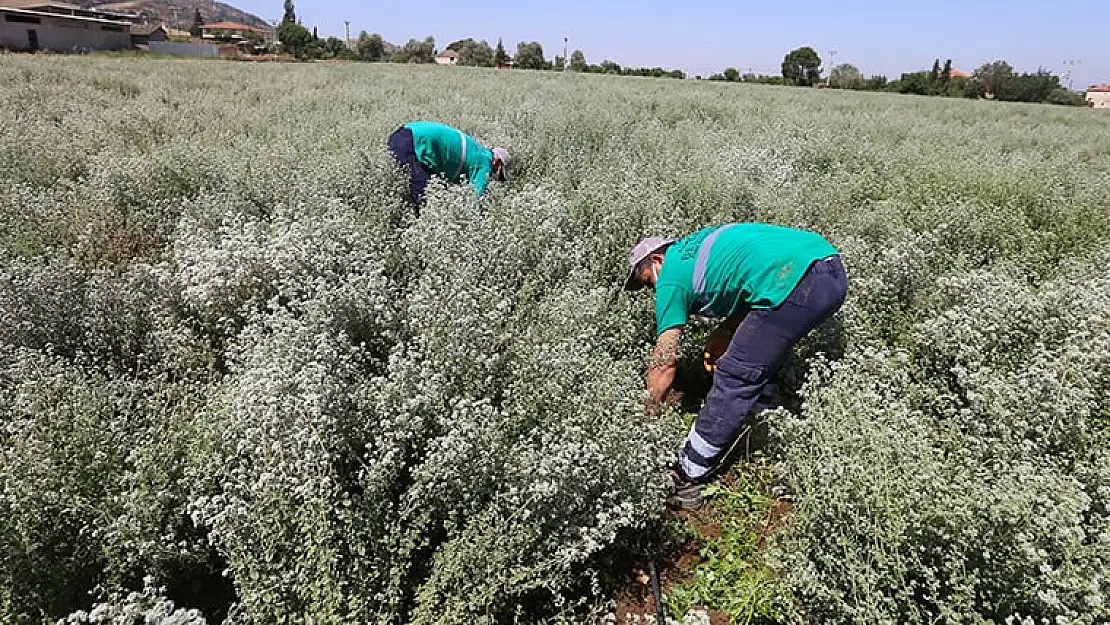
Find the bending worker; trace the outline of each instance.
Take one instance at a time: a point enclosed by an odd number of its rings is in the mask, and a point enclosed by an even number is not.
[[[798,340],[838,311],[847,294],[847,278],[837,250],[819,234],[769,224],[739,223],[705,228],[678,240],[658,237],[646,238],[633,248],[625,288],[634,291],[646,286],[655,290],[657,340],[646,378],[652,411],[659,408],[673,384],[682,331],[690,315],[725,319],[711,335],[706,346],[706,365],[715,364],[711,389],[683,445],[672,473],[675,488],[670,504],[689,509],[702,505],[700,486],[716,477],[726,456],[740,436],[747,417],[774,373],[783,363]]]
[[[395,159],[408,170],[410,177],[410,196],[417,205],[422,201],[430,175],[439,175],[450,182],[469,181],[479,198],[483,194],[491,176],[499,181],[508,181],[511,162],[509,154],[503,147],[486,148],[473,137],[449,125],[430,121],[413,121],[403,125],[391,134],[388,141],[389,148]]]

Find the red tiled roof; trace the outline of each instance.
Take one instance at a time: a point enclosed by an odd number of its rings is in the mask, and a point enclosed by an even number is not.
[[[202,25],[201,29],[216,30],[243,31],[247,30],[263,32],[261,29],[240,23],[224,21],[226,22],[220,22]]]
[[[1086,91],[1090,92],[1094,92],[1105,93],[1110,92],[1110,84],[1102,84],[1091,87]]]
[[[954,68],[951,68],[948,75],[952,78],[971,78],[971,74],[965,71]],[[937,75],[939,76],[942,74],[938,73]]]

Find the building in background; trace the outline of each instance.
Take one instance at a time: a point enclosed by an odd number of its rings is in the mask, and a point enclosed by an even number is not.
[[[130,33],[133,46],[137,48],[148,46],[151,41],[158,42],[166,41],[169,35],[167,28],[161,24],[132,24],[130,28]]]
[[[215,40],[236,41],[249,40],[252,36],[247,33],[252,33],[264,41],[270,39],[270,31],[240,23],[227,21],[201,25],[201,38],[207,40]]]
[[[1085,98],[1091,107],[1096,108],[1110,108],[1110,84],[1103,84],[1091,87],[1087,90]]]
[[[0,48],[22,51],[86,52],[96,50],[119,50],[132,48],[131,27],[134,15],[96,10],[60,2],[44,2],[40,0],[0,0]]]
[[[435,57],[435,63],[441,65],[457,65],[459,54],[454,50],[446,50]]]

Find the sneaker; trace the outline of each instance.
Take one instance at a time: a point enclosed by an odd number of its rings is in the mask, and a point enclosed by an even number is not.
[[[701,507],[705,501],[700,485],[687,481],[675,471],[671,472],[672,483],[667,502],[670,507],[682,510],[695,510]]]

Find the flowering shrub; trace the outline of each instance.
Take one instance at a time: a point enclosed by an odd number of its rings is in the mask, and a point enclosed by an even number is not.
[[[12,55],[0,65],[0,373],[0,620],[5,622],[332,623],[578,622],[600,616],[612,595],[610,561],[625,552],[662,512],[663,469],[683,432],[681,419],[644,420],[641,376],[653,335],[652,299],[620,292],[629,247],[645,233],[678,234],[727,220],[761,220],[821,230],[842,250],[850,275],[850,297],[834,321],[805,339],[778,379],[784,405],[769,413],[775,469],[797,500],[793,518],[773,541],[784,618],[791,621],[1093,623],[1107,620],[1110,511],[1108,336],[1106,120],[1082,111],[770,88],[474,70],[350,65],[320,67]],[[512,150],[520,175],[476,201],[469,189],[433,182],[419,219],[404,201],[406,182],[384,149],[385,138],[400,122],[439,118]]]

